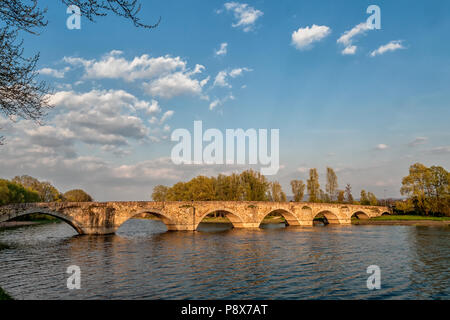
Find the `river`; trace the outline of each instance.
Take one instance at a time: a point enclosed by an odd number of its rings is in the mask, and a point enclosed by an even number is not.
[[[0,251],[0,286],[17,299],[450,299],[450,227],[388,226],[316,226],[311,228],[283,227],[277,224],[258,230],[225,229],[225,224],[202,224],[198,232],[166,232],[165,224],[152,220],[132,219],[125,223],[115,235],[99,236],[80,236],[64,222],[0,230],[0,243],[9,247]],[[81,268],[81,290],[67,290],[67,268],[72,264]],[[366,282],[370,274],[366,273],[368,265],[378,265],[381,271],[381,290],[368,290]]]

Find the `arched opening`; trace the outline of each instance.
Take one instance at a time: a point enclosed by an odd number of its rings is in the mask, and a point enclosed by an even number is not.
[[[79,234],[83,234],[83,231],[77,222],[66,216],[58,212],[55,212],[43,209],[34,209],[23,212],[17,214],[12,217],[10,215],[8,218],[0,217],[0,228],[4,227],[3,228],[27,226],[40,225],[52,223],[59,223],[63,222],[67,224],[75,230]]]
[[[353,213],[353,215],[351,217],[352,220],[365,220],[369,219],[369,216],[365,213],[361,211],[360,211]]]
[[[282,209],[278,209],[270,212],[264,216],[260,223],[259,227],[263,229],[272,229],[283,228],[289,226],[299,226],[300,224],[297,218],[290,212],[286,210]]]
[[[239,228],[242,224],[241,219],[236,215],[229,211],[225,210],[215,210],[204,215],[197,225],[196,230],[203,232],[217,232],[222,231],[229,230],[233,228]]]
[[[118,229],[117,228],[116,234],[123,236],[144,237],[149,236],[153,234],[157,234],[166,232],[171,229],[171,227],[173,224],[171,220],[162,214],[160,213],[148,211],[142,211],[132,216],[122,223]]]
[[[388,212],[384,212],[383,211],[382,216],[386,216],[391,214]]]
[[[331,225],[336,224],[340,224],[338,217],[333,213],[329,211],[322,211],[315,215],[313,219],[313,225],[316,226],[325,226],[331,224]]]

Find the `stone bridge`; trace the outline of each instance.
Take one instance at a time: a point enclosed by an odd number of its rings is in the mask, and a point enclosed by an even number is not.
[[[129,219],[147,213],[152,214],[164,222],[169,230],[196,230],[203,218],[214,212],[221,212],[228,218],[235,228],[258,228],[265,217],[271,213],[278,213],[282,215],[290,226],[313,226],[313,220],[317,217],[325,217],[330,224],[350,224],[353,216],[363,219],[379,216],[386,213],[391,213],[389,207],[325,203],[287,202],[216,201],[157,202],[150,202],[139,201],[135,202],[63,202],[12,204],[0,207],[0,223],[22,216],[35,213],[47,214],[58,218],[68,223],[80,234],[108,234],[115,233],[118,228]]]

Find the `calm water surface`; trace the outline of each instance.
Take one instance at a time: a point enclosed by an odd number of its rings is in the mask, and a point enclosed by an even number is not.
[[[79,236],[65,223],[48,224],[0,231],[0,242],[10,247],[0,251],[0,285],[17,299],[450,299],[450,229],[446,227],[386,226],[317,226],[313,228],[281,228],[277,225],[258,230],[223,230],[223,225],[203,224],[200,232],[166,232],[166,227],[160,221],[132,219],[123,225],[116,235],[100,236]],[[365,285],[369,275],[365,272],[369,265],[378,265],[381,269],[381,290],[369,291]],[[81,269],[81,290],[68,290],[66,286],[67,277],[66,270],[69,265],[78,265]]]

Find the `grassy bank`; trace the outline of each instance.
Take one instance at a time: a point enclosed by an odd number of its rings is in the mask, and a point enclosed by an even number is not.
[[[385,216],[376,217],[364,220],[352,219],[352,224],[359,225],[403,225],[426,226],[450,226],[450,217],[436,217],[426,216],[404,215],[387,215]]]
[[[0,287],[0,300],[13,300],[13,298],[9,295]]]
[[[380,221],[421,221],[425,220],[432,221],[449,221],[450,223],[450,217],[438,217],[426,216],[406,215],[384,215],[386,216],[381,216],[372,218],[369,220]]]

